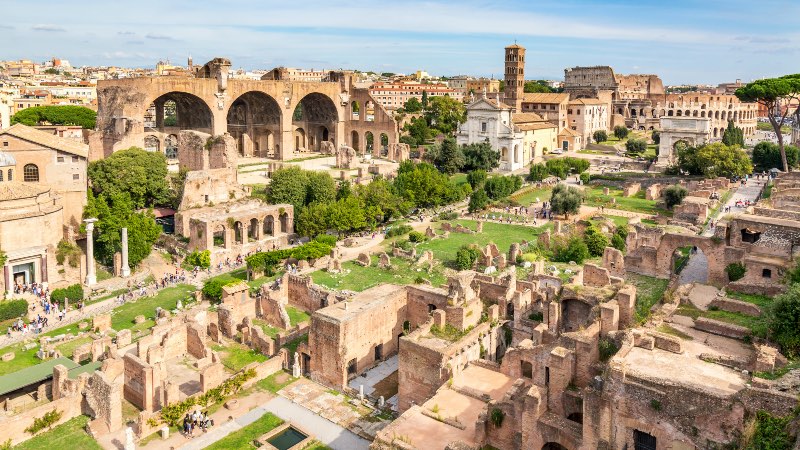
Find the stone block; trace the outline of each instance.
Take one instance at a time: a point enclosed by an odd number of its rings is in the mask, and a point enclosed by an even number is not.
[[[360,253],[358,256],[356,263],[362,266],[367,267],[371,265],[371,258],[369,254],[367,253]]]
[[[2,361],[7,362],[13,360],[15,357],[15,353],[13,352],[9,352],[2,355]]]
[[[132,340],[132,334],[130,329],[126,329],[121,331],[116,335],[116,339],[117,347],[122,348],[131,344]]]
[[[101,314],[93,317],[92,319],[93,323],[92,327],[95,331],[99,333],[103,333],[111,328],[111,314]]]
[[[446,323],[446,314],[444,310],[441,310],[437,309],[432,312],[433,320],[433,325],[438,327],[440,328],[444,328]]]
[[[136,317],[135,315],[134,322],[136,324],[140,324],[144,322],[145,322],[146,319],[144,315],[137,315]]]
[[[662,333],[649,331],[648,333],[654,340],[654,346],[659,349],[679,354],[683,353],[682,342],[680,338]]]
[[[595,265],[586,263],[584,266],[583,271],[583,285],[591,287],[603,287],[609,285],[611,280],[608,269],[602,268]]]
[[[616,300],[612,300],[612,301],[604,303],[600,305],[601,321],[601,335],[605,336],[610,332],[619,330],[619,305]]]
[[[602,262],[602,267],[609,270],[608,271],[611,276],[624,277],[625,273],[624,253],[617,249],[612,247],[605,247]]]

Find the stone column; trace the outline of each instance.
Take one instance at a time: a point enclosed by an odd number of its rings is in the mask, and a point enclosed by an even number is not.
[[[96,276],[95,261],[93,253],[93,234],[94,224],[99,219],[93,218],[84,220],[86,227],[86,262],[87,263],[85,285],[90,286],[96,284]]]
[[[127,228],[121,228],[121,255],[122,259],[121,266],[121,277],[129,277],[131,273],[128,261],[128,237]]]

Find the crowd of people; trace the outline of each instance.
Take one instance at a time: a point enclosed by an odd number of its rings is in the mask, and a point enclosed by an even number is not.
[[[207,413],[196,409],[195,412],[187,413],[183,421],[183,435],[189,438],[192,438],[196,429],[206,432],[211,427],[214,425],[213,421]]]

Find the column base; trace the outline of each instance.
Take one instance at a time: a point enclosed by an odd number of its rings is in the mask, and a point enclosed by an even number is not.
[[[131,271],[130,268],[126,267],[123,267],[121,270],[121,277],[128,277],[131,275]]]
[[[97,283],[96,276],[97,275],[87,275],[84,284],[88,286],[92,286],[96,284]]]

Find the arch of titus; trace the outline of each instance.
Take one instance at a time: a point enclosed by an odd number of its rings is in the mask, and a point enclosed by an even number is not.
[[[145,77],[98,81],[98,100],[97,131],[90,138],[90,160],[102,159],[116,151],[134,146],[168,152],[182,130],[200,131],[215,136],[229,133],[236,141],[240,156],[268,157],[283,160],[294,158],[295,152],[331,152],[344,145],[359,149],[359,142],[366,142],[367,133],[377,136],[386,135],[389,143],[398,143],[398,123],[370,95],[368,90],[353,87],[351,73],[331,71],[322,82],[311,82],[280,80],[248,80],[227,78],[231,62],[223,58],[215,58],[190,76]],[[373,115],[351,114],[351,103],[375,105]],[[380,156],[380,146],[373,147],[374,156]]]

